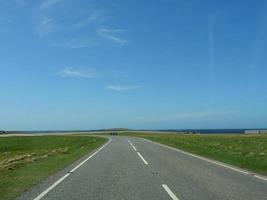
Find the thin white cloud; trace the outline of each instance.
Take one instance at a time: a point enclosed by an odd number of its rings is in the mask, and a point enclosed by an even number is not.
[[[71,39],[60,43],[54,44],[52,45],[56,47],[61,47],[71,49],[77,49],[90,47],[94,45],[95,44],[94,40],[90,39]]]
[[[75,31],[84,28],[93,23],[98,23],[103,21],[107,19],[107,18],[103,16],[103,11],[101,10],[93,10],[89,12],[84,16],[79,16],[70,26],[70,30],[73,31]]]
[[[40,10],[42,10],[50,8],[63,1],[65,0],[46,0],[42,2],[40,6]]]
[[[37,28],[40,32],[44,31],[46,34],[58,32],[59,33],[66,33],[77,32],[81,30],[93,33],[95,34],[95,30],[90,30],[92,29],[85,30],[88,26],[92,26],[92,27],[106,20],[108,18],[103,15],[103,11],[99,9],[94,9],[83,11],[80,12],[82,13],[77,13],[72,9],[68,9],[62,13],[62,9],[56,9],[51,12],[52,11],[41,10],[40,13],[39,17],[37,17],[38,21],[37,22]],[[47,32],[46,30],[47,28],[54,30],[54,31]]]
[[[45,17],[41,19],[38,27],[37,28],[37,32],[40,37],[42,37],[49,34],[49,33],[54,32],[55,32],[55,30],[54,19],[47,17]]]
[[[131,86],[127,85],[129,86],[125,85],[109,85],[105,87],[107,88],[105,89],[108,89],[116,91],[120,91],[135,90],[141,88],[140,86]]]
[[[120,29],[111,29],[101,28],[97,30],[97,33],[100,37],[111,40],[121,45],[125,45],[128,44],[128,40],[125,39],[118,36],[119,32],[120,33],[124,31]]]
[[[66,68],[64,69],[59,73],[62,77],[75,78],[95,78],[99,76],[99,74],[92,69],[85,69],[85,70],[70,68]]]
[[[108,40],[123,46],[129,43],[127,39],[121,37],[121,34],[125,31],[121,29],[111,29],[103,28],[102,23],[108,19],[104,14],[104,11],[100,8],[96,8],[87,6],[83,6],[79,11],[75,10],[72,6],[73,5],[72,1],[58,0],[43,0],[39,5],[39,12],[37,16],[36,15],[37,21],[35,29],[40,38],[47,39],[50,45],[56,47],[63,47],[71,49],[83,48],[88,47],[101,43],[101,41]],[[61,8],[58,4],[63,5],[64,2],[64,8]],[[17,0],[20,1],[26,1],[24,0]]]

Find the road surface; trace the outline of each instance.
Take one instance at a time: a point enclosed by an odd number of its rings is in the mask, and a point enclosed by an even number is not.
[[[69,169],[53,178],[27,192],[19,198],[19,200],[32,199],[37,200],[41,199],[46,200],[80,200],[84,199],[101,200],[267,200],[267,180],[261,179],[251,175],[242,173],[242,171],[238,171],[188,155],[154,143],[141,138],[123,137],[118,137],[114,136],[110,142],[104,146],[80,164],[76,164],[73,170]]]

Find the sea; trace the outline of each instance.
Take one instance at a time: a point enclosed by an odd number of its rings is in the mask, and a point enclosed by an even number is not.
[[[266,128],[249,128],[247,129],[175,129],[159,130],[157,131],[172,132],[189,132],[193,133],[208,134],[244,134],[245,132],[245,130],[267,130]]]

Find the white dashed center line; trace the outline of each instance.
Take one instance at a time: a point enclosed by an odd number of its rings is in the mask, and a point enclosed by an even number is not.
[[[168,194],[171,198],[173,200],[179,200],[178,198],[171,190],[166,184],[162,184],[162,186],[164,189]],[[141,154],[137,151],[136,147],[132,144],[130,140],[127,139],[128,142],[133,148],[141,159],[147,166],[148,164],[148,163]]]
[[[149,164],[147,162],[139,152],[137,152],[138,155],[147,166]]]
[[[135,151],[136,151],[138,150],[134,147],[136,146],[132,146]]]
[[[180,200],[178,198],[171,190],[167,185],[163,184],[162,186],[168,194],[172,199],[173,200]]]

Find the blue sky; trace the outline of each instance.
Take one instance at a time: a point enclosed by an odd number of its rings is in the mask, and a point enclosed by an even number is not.
[[[1,0],[0,6],[0,129],[12,130],[89,129],[120,127],[147,129],[198,128],[246,128],[267,127],[267,2],[263,0],[254,1],[250,0],[160,0],[156,1],[146,0],[111,0]]]

